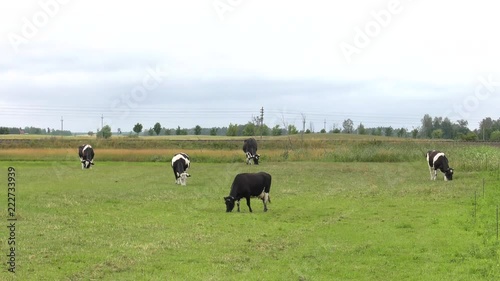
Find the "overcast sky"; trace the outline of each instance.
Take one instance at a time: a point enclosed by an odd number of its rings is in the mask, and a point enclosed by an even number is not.
[[[411,129],[419,126],[423,114],[469,120],[469,128],[474,129],[483,117],[500,118],[500,40],[497,1],[361,0],[357,1],[309,0],[171,0],[163,1],[25,0],[20,1],[2,1],[0,5],[0,126],[15,127],[31,126],[60,129],[62,116],[64,129],[79,132],[96,131],[103,124],[129,132],[137,121],[149,129],[157,122],[168,128],[216,127],[247,123],[264,107],[264,122],[269,126],[286,123],[302,128],[302,116],[306,117],[306,127],[317,131],[339,127],[349,117],[357,127],[361,122],[367,127],[388,126]]]

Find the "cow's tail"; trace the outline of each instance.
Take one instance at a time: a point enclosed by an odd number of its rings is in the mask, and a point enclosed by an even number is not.
[[[271,203],[271,202],[269,194],[272,180],[272,178],[269,174],[269,181],[266,185],[264,190],[265,194],[265,201]]]

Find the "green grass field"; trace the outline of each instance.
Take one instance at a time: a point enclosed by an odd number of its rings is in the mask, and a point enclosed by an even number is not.
[[[393,163],[310,161],[263,162],[258,166],[248,166],[242,163],[207,163],[193,162],[187,187],[174,185],[174,178],[168,162],[97,161],[94,169],[82,171],[78,161],[0,161],[0,181],[4,187],[0,216],[7,227],[7,166],[16,168],[16,274],[7,272],[9,230],[1,227],[0,238],[3,269],[0,273],[0,280],[499,280],[500,264],[496,226],[495,209],[500,197],[497,170],[479,171],[482,169],[458,170],[453,181],[444,183],[440,174],[437,182],[430,182],[425,160]],[[223,196],[227,196],[234,176],[240,172],[263,170],[272,174],[271,203],[265,214],[260,200],[252,199],[253,213],[249,213],[244,200],[241,206],[242,212],[226,213]],[[482,187],[483,178],[486,184],[484,194]]]
[[[115,138],[104,140],[76,137],[53,138],[11,137],[0,139],[0,180],[4,187],[0,215],[5,225],[0,232],[1,254],[5,270],[0,270],[0,280],[349,280],[498,280],[500,276],[496,209],[500,201],[500,152],[498,147],[474,144],[361,136],[322,134],[301,136],[265,137],[258,142],[262,163],[258,166],[245,166],[241,147],[241,138],[215,137],[165,137]],[[223,197],[228,195],[235,174],[248,171],[266,171],[273,175],[270,210],[264,214],[262,202],[252,199],[253,213],[249,213],[245,201],[241,204],[242,212],[225,213]],[[456,172],[453,182],[430,181],[423,152],[432,147],[446,152]],[[8,169],[12,165],[16,170],[16,274],[8,272],[9,248],[8,193]],[[176,186],[169,162],[172,154],[179,151],[189,152],[193,162],[187,187]],[[92,170],[82,171],[77,160],[75,145],[90,142],[96,150],[96,164]]]

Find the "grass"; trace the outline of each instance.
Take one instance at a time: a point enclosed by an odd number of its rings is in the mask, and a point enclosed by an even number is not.
[[[497,147],[484,145],[475,145],[453,142],[394,141],[365,140],[361,138],[356,141],[340,141],[332,139],[317,140],[312,139],[302,143],[297,140],[289,145],[288,141],[281,138],[259,143],[259,152],[263,162],[285,162],[308,161],[335,162],[421,162],[427,150],[436,149],[446,152],[450,161],[450,165],[458,171],[500,170],[500,154]],[[242,163],[243,153],[240,147],[242,140],[204,141],[179,140],[154,147],[155,142],[151,140],[152,144],[141,146],[136,143],[125,142],[115,147],[102,146],[98,143],[93,146],[96,153],[96,161],[159,162],[168,162],[175,153],[182,151],[189,154],[195,163]],[[77,146],[67,148],[68,142],[60,148],[40,147],[13,147],[0,149],[0,160],[17,161],[77,161]],[[224,146],[227,141],[230,145]]]
[[[430,182],[425,160],[416,162],[376,163],[289,161],[285,163],[264,161],[260,166],[248,166],[241,163],[193,163],[187,187],[176,186],[169,165],[164,162],[97,162],[93,169],[82,171],[77,161],[0,161],[0,182],[6,182],[7,166],[13,166],[17,169],[18,247],[17,280],[338,280],[496,280],[500,277],[498,244],[494,229],[494,207],[500,197],[499,184],[494,171],[461,170],[451,182],[438,181]],[[255,213],[249,213],[246,204],[242,202],[242,212],[225,213],[223,197],[227,195],[233,178],[239,172],[264,170],[273,175],[270,210],[264,214],[262,204],[256,198],[251,201]],[[0,231],[2,256],[7,252],[6,229]],[[0,280],[14,279],[12,274],[1,271]],[[474,217],[474,192],[480,194]],[[481,181],[486,178],[486,192],[482,197]],[[6,222],[7,215],[4,210],[0,216]]]

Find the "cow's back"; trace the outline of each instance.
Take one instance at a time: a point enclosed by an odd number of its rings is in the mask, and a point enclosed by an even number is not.
[[[256,196],[260,195],[264,190],[269,190],[271,182],[271,178],[270,174],[263,172],[257,173],[241,173],[236,176],[233,182],[231,190],[231,195],[236,197]]]
[[[436,150],[430,150],[432,151],[428,151],[426,155],[427,160],[429,167],[433,167],[434,165],[434,157],[440,152]]]
[[[257,143],[255,139],[254,138],[244,139],[243,151],[246,152],[250,152],[252,155],[256,153],[257,149]]]

